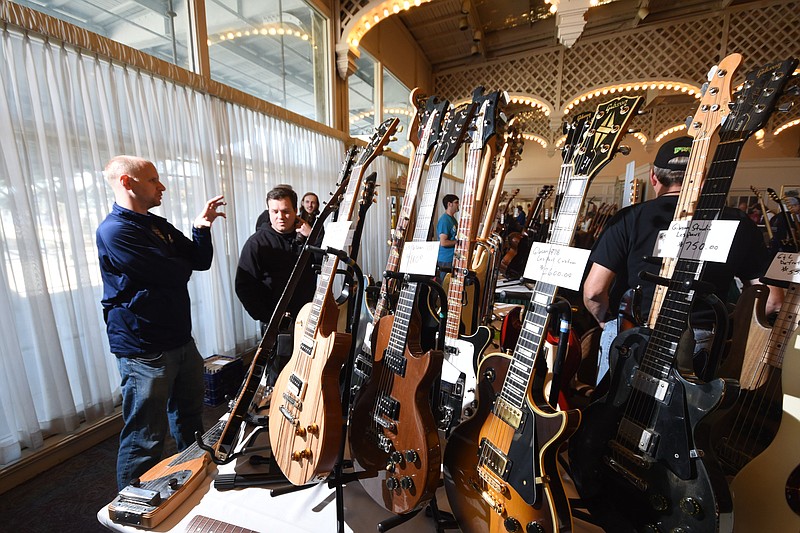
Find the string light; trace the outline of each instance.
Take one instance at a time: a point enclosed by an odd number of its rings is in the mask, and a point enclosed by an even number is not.
[[[800,119],[796,119],[782,125],[775,130],[773,134],[773,136],[777,136],[787,129],[795,126],[800,125]]]
[[[653,81],[651,82],[643,82],[632,85],[628,83],[624,84],[618,84],[591,90],[577,96],[565,107],[563,114],[566,115],[575,107],[582,102],[604,95],[619,93],[652,89],[656,89],[667,90],[673,92],[685,93],[700,99],[700,89],[698,87],[680,82],[668,81]]]
[[[546,149],[548,145],[547,141],[543,138],[537,135],[530,133],[523,133],[522,136],[526,141],[529,140],[538,143],[541,147]]]
[[[386,0],[363,15],[360,19],[346,34],[344,39],[352,48],[357,48],[364,35],[376,24],[386,18],[420,5],[432,1],[430,0]]]
[[[215,36],[211,36],[206,40],[209,46],[221,42],[232,41],[244,37],[248,37],[260,35],[266,36],[267,35],[274,36],[278,35],[297,38],[306,41],[310,41],[310,36],[298,26],[286,23],[268,23],[260,27],[236,32],[230,31],[221,32]]]
[[[663,138],[672,134],[678,131],[686,129],[686,124],[681,124],[667,129],[657,135],[655,139],[656,143],[660,142]]]

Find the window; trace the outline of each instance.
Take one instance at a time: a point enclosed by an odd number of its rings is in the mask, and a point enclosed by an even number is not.
[[[190,50],[189,14],[187,0],[166,0],[155,2],[118,1],[108,0],[71,0],[67,2],[60,0],[13,0],[18,4],[22,5],[88,30],[192,71],[192,62]]]
[[[355,137],[366,137],[370,136],[375,125],[376,99],[376,73],[377,61],[363,50],[360,57],[356,61],[356,71],[348,79],[350,122],[350,134]]]
[[[410,158],[412,146],[408,139],[408,127],[411,115],[416,114],[416,110],[411,104],[409,100],[411,91],[406,87],[388,70],[384,67],[383,72],[383,120],[392,117],[399,117],[403,132],[396,136],[397,140],[391,142],[388,146],[391,150]]]
[[[328,46],[328,21],[304,0],[205,0],[211,78],[319,122],[330,125]]]

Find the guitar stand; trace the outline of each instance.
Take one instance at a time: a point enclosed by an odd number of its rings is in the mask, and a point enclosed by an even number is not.
[[[327,486],[335,489],[337,533],[344,533],[344,499],[343,488],[345,484],[360,477],[358,472],[343,474],[343,467],[352,467],[352,461],[344,461],[347,432],[347,415],[350,410],[350,397],[349,393],[352,367],[354,363],[355,353],[358,347],[356,342],[352,341],[345,367],[345,374],[341,397],[342,407],[342,435],[337,460],[332,471],[327,479]],[[360,318],[361,306],[355,304],[362,302],[364,295],[363,272],[355,260],[351,258],[347,252],[329,247],[324,249],[312,246],[308,247],[313,251],[318,251],[335,256],[353,270],[352,283],[357,284],[357,290],[349,293],[353,310],[350,319],[350,331],[356,331]],[[273,488],[269,494],[273,497],[296,492],[318,486],[316,484]]]
[[[559,318],[559,337],[557,350],[553,365],[548,402],[553,408],[557,407],[560,390],[560,381],[563,364],[568,350],[569,334],[571,329],[572,315],[572,309],[570,303],[565,299],[560,297],[555,301],[547,306],[547,312]]]

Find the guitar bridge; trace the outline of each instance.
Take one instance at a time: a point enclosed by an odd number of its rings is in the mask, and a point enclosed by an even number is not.
[[[279,409],[280,413],[288,420],[291,425],[295,426],[299,426],[299,420],[293,416],[285,406],[280,406]]]

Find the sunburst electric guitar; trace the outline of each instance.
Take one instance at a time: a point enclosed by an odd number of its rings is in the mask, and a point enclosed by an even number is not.
[[[326,478],[335,465],[343,436],[344,424],[339,386],[339,374],[349,352],[351,340],[350,334],[336,332],[339,312],[331,290],[333,278],[339,262],[335,255],[326,253],[313,300],[300,311],[295,324],[295,347],[292,357],[277,378],[273,391],[269,414],[269,436],[275,460],[290,483],[300,485]],[[353,169],[339,209],[339,221],[352,221],[364,173],[368,164],[377,157],[396,129],[399,121],[395,117],[381,124],[367,147],[363,149]]]
[[[578,491],[592,516],[604,529],[611,531],[729,531],[733,528],[732,501],[725,476],[710,450],[706,417],[715,410],[729,406],[737,396],[738,385],[734,380],[717,379],[704,383],[692,374],[683,375],[678,367],[678,348],[687,329],[696,280],[701,279],[705,262],[697,252],[701,247],[688,236],[681,240],[679,255],[654,328],[634,328],[621,333],[612,344],[610,356],[617,361],[611,371],[608,393],[584,409],[582,426],[570,441],[569,454],[571,472]],[[704,181],[691,224],[707,225],[722,213],[737,161],[746,140],[766,122],[794,66],[793,62],[784,61],[762,67],[749,73],[728,117],[720,130],[720,141]]]
[[[497,532],[512,531],[555,532],[572,531],[570,507],[557,466],[558,451],[580,423],[580,414],[577,410],[557,411],[547,402],[544,387],[546,372],[544,346],[550,321],[547,308],[555,299],[557,287],[540,280],[535,286],[518,340],[498,395],[485,381],[497,380],[502,373],[494,370],[505,365],[506,354],[489,355],[481,363],[479,412],[454,430],[445,452],[445,486],[452,509],[463,531],[470,533],[485,531]],[[590,125],[577,134],[580,144],[572,159],[566,158],[562,171],[565,192],[556,215],[550,243],[569,246],[573,240],[580,212],[590,181],[613,156],[629,121],[635,115],[641,101],[641,97],[620,97],[599,106]]]
[[[440,478],[441,456],[439,437],[430,399],[432,385],[440,374],[443,355],[440,350],[423,351],[420,345],[420,317],[415,305],[418,284],[413,281],[402,286],[394,314],[381,318],[373,333],[372,343],[374,360],[371,375],[356,396],[351,414],[349,435],[352,457],[359,467],[375,475],[361,479],[361,484],[373,499],[395,514],[404,514],[417,509],[432,499]],[[427,241],[444,166],[458,153],[475,107],[470,103],[449,112],[428,172],[414,230],[413,241]]]

